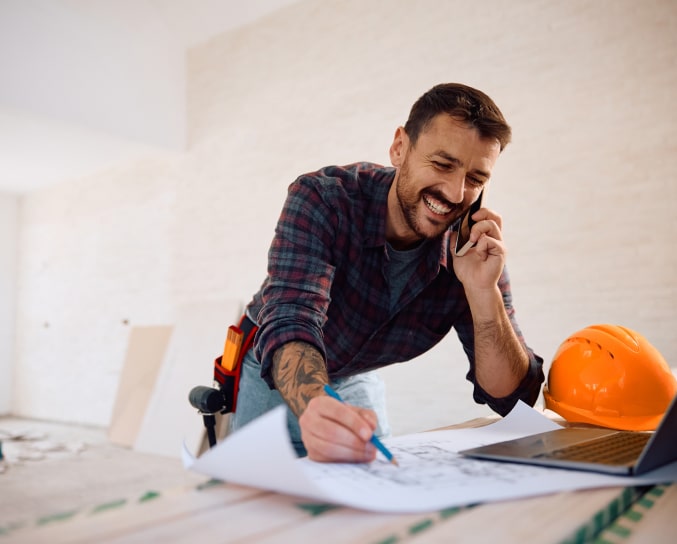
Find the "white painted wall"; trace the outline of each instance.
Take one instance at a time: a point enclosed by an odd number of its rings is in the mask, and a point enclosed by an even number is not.
[[[359,160],[385,162],[395,128],[405,121],[411,103],[423,92],[440,81],[460,81],[482,88],[496,100],[513,126],[515,139],[499,161],[487,203],[503,214],[519,322],[530,344],[549,362],[558,344],[570,333],[595,322],[619,323],[644,333],[671,362],[677,360],[675,254],[677,227],[672,208],[677,196],[677,114],[671,104],[677,83],[677,11],[670,0],[593,0],[549,1],[402,0],[308,0],[290,6],[265,19],[190,50],[187,67],[188,153],[173,160],[149,159],[29,195],[21,209],[15,413],[43,418],[108,424],[130,324],[172,323],[177,306],[187,301],[248,298],[264,278],[267,247],[288,185],[302,171]],[[420,360],[386,370],[395,433],[438,426],[488,412],[471,401],[466,361],[452,337]]]
[[[19,200],[17,196],[5,193],[0,193],[0,415],[9,413],[12,399],[12,383],[14,355],[15,321],[15,306],[18,228],[18,206]]]
[[[92,129],[95,139],[102,130],[112,140],[117,136],[126,138],[137,144],[143,143],[183,151],[185,142],[185,73],[181,64],[175,61],[183,55],[183,49],[150,2],[91,2],[79,0],[64,2],[49,0],[35,0],[28,2],[4,0],[0,20],[0,35],[3,39],[0,49],[0,66],[7,75],[0,89],[0,102],[19,113],[30,112],[50,118],[55,122],[66,120],[76,123],[81,130]],[[118,106],[125,107],[125,113],[121,115]],[[94,95],[98,100],[89,100]]]

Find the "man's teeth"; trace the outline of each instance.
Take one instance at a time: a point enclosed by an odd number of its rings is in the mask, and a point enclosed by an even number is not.
[[[427,197],[428,196],[423,196],[423,199],[428,208],[432,210],[436,214],[444,215],[450,212],[451,208],[443,205],[437,201],[434,202]]]

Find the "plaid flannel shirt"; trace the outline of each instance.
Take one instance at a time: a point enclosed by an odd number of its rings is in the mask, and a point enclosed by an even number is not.
[[[463,287],[454,274],[450,253],[449,232],[430,243],[394,307],[390,305],[390,292],[384,268],[388,260],[385,236],[387,197],[396,170],[369,163],[358,163],[342,167],[332,166],[299,177],[290,187],[268,255],[268,274],[261,288],[247,308],[247,312],[260,326],[254,345],[256,358],[262,365],[261,375],[273,389],[271,370],[273,352],[290,341],[303,341],[315,346],[324,356],[330,379],[345,377],[394,363],[407,361],[429,350],[454,327],[469,361],[468,380],[474,384],[473,398],[479,403],[486,403],[497,413],[506,415],[520,398],[532,406],[538,397],[543,380],[542,359],[527,347],[530,361],[529,370],[519,387],[508,397],[497,399],[487,394],[475,381],[473,321]],[[509,319],[520,341],[525,343],[514,316],[508,276],[505,269],[498,283]]]

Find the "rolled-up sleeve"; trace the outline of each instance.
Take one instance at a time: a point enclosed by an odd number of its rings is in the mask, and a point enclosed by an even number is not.
[[[262,366],[261,375],[272,389],[274,385],[271,374],[273,353],[279,348],[290,341],[302,341],[315,346],[326,359],[323,331],[335,269],[330,249],[335,245],[337,214],[326,201],[326,195],[321,195],[321,186],[301,177],[291,185],[275,233],[268,255],[268,277],[262,292],[263,306],[256,318],[259,328],[255,345],[255,354]]]

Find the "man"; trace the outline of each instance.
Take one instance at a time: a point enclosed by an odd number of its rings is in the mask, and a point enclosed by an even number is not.
[[[383,387],[373,370],[388,364],[410,360],[436,345],[454,327],[470,362],[467,378],[474,384],[473,398],[505,416],[520,398],[533,406],[543,381],[542,359],[526,346],[514,317],[499,214],[485,207],[474,213],[470,240],[477,244],[461,258],[452,254],[456,237],[455,224],[488,183],[497,158],[511,138],[511,130],[497,106],[484,92],[459,84],[439,84],[423,95],[413,106],[405,126],[397,128],[390,150],[392,169],[369,163],[329,167],[300,177],[291,185],[269,253],[268,277],[245,311],[259,327],[253,349],[244,356],[237,411],[230,420],[233,430],[284,401],[291,408],[288,421],[291,437],[297,452],[318,461],[369,462],[377,455],[369,437],[388,434]],[[342,395],[345,405],[325,394],[323,387],[328,382]]]

